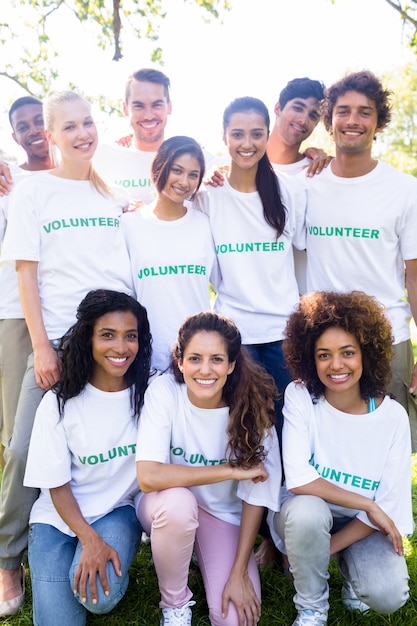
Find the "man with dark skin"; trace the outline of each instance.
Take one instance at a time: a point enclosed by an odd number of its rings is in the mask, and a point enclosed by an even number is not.
[[[0,293],[2,294],[0,304],[0,413],[2,417],[1,444],[4,448],[12,434],[15,414],[23,375],[26,368],[27,357],[32,351],[30,339],[19,301],[16,273],[12,267],[5,265],[0,273]],[[41,101],[29,96],[20,98],[13,103],[9,112],[9,119],[13,130],[12,135],[17,144],[25,151],[26,159],[18,166],[10,166],[10,170],[15,186],[22,179],[34,172],[51,169],[53,165],[44,131],[44,121]],[[18,611],[24,600],[24,592],[22,588],[21,569],[3,569],[8,558],[8,548],[0,551],[0,616],[11,615]],[[0,199],[0,241],[3,241],[7,223],[8,196]],[[0,536],[3,512],[0,499]]]

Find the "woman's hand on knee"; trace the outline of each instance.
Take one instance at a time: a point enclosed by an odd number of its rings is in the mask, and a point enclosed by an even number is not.
[[[105,595],[108,596],[110,592],[106,570],[107,562],[111,561],[115,571],[118,576],[122,576],[121,566],[117,551],[104,541],[92,528],[92,532],[86,542],[82,543],[82,549],[79,566],[74,577],[74,595],[78,592],[83,602],[87,602],[87,585],[89,585],[93,604],[96,604],[98,600],[97,583],[97,576],[98,574]]]
[[[379,506],[374,503],[375,506],[369,511],[367,511],[367,515],[371,523],[378,528],[383,534],[387,535],[391,538],[395,552],[400,556],[404,556],[402,537],[394,522]]]
[[[229,601],[234,604],[239,620],[239,626],[256,626],[260,618],[261,612],[261,603],[255,591],[251,579],[247,573],[243,576],[231,575],[225,586],[222,596],[222,616],[227,617],[229,605]]]

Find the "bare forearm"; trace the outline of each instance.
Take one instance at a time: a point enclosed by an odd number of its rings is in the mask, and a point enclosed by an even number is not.
[[[38,286],[37,272],[38,264],[34,262],[24,261],[17,261],[16,265],[18,280],[19,293],[22,307],[34,350],[49,344],[48,338],[45,329],[43,319]]]
[[[252,552],[259,529],[263,513],[263,507],[256,506],[243,502],[239,539],[234,562],[231,573],[242,575],[247,569],[250,556]]]
[[[312,495],[317,496],[329,503],[348,508],[365,511],[366,512],[373,510],[376,506],[374,501],[358,494],[341,488],[321,478],[318,478],[310,483],[289,490],[296,495]]]
[[[87,539],[91,532],[96,533],[95,532],[84,518],[79,507],[78,503],[73,494],[69,483],[68,483],[56,488],[50,489],[50,493],[52,501],[58,513],[63,520],[79,539],[82,543]]]
[[[189,487],[215,483],[233,479],[233,467],[229,464],[222,464],[214,466],[193,467],[144,461],[139,461],[137,464],[137,477],[141,490],[145,492],[159,491],[165,489],[176,487]]]
[[[228,480],[244,480],[265,481],[268,475],[262,463],[248,469],[244,469],[229,463],[223,463],[212,466],[185,466],[173,464],[167,464],[150,461],[139,461],[137,464],[137,478],[142,491],[149,492],[176,487],[190,487],[221,482]]]
[[[330,548],[330,554],[333,555],[356,542],[374,533],[375,529],[365,524],[355,517],[344,528],[337,532],[331,537]]]

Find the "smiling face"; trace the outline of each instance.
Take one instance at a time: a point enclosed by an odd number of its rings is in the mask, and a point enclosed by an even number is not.
[[[349,91],[338,97],[334,106],[332,116],[332,131],[337,151],[350,154],[371,153],[374,137],[379,130],[377,126],[378,116],[375,102],[363,94],[356,91]]]
[[[227,377],[233,370],[236,362],[229,362],[228,356],[224,340],[220,334],[216,332],[199,331],[192,336],[184,351],[183,359],[178,362],[179,368],[183,375],[187,390],[188,397],[191,403],[200,408],[211,409],[225,406],[222,398],[223,390]]]
[[[183,154],[175,159],[168,174],[167,180],[161,193],[163,194],[165,198],[176,204],[183,204],[184,200],[191,197],[197,189],[200,181],[201,169],[198,161],[192,154]]]
[[[93,375],[90,382],[93,386],[105,391],[118,391],[125,388],[124,376],[136,357],[139,349],[137,317],[130,311],[115,311],[104,315],[98,318],[94,326],[91,342],[94,365]]]
[[[327,400],[334,394],[352,394],[352,399],[356,399],[360,394],[360,387],[359,382],[363,372],[362,361],[362,352],[357,340],[353,335],[338,327],[330,327],[320,336],[315,345],[315,363],[318,377],[325,387],[325,396]]]
[[[247,111],[234,113],[230,116],[230,120],[224,132],[224,141],[228,148],[233,164],[241,169],[246,170],[257,167],[259,161],[265,153],[268,137],[268,128],[262,115],[256,111],[251,110]]]
[[[132,80],[129,87],[129,101],[124,103],[124,114],[129,117],[131,126],[135,135],[135,144],[136,148],[146,151],[157,151],[164,138],[164,132],[168,117],[171,113],[172,107],[171,102],[167,98],[163,84],[142,81]]]
[[[43,111],[41,104],[27,104],[20,107],[13,112],[12,117],[13,137],[17,144],[21,146],[27,154],[29,160],[36,159],[44,160],[49,154],[49,146],[45,135]]]
[[[97,131],[89,106],[85,101],[80,98],[66,102],[62,102],[56,105],[53,115],[53,128],[46,131],[48,139],[52,145],[56,145],[59,149],[61,153],[63,161],[87,161],[91,160],[96,149],[98,140]]]
[[[307,98],[295,98],[286,102],[285,106],[281,109],[279,102],[275,105],[276,125],[283,140],[289,145],[299,145],[310,136],[320,120],[320,105],[318,100],[312,96]]]

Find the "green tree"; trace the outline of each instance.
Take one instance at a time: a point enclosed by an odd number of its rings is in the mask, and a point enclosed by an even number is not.
[[[410,42],[412,46],[417,46],[417,0],[406,0],[405,2],[401,0],[385,0],[392,8],[398,12],[402,19],[405,26],[409,28],[411,32],[411,38]]]
[[[59,75],[58,65],[59,57],[51,39],[50,24],[52,15],[58,12],[70,11],[80,23],[88,27],[90,35],[96,38],[98,46],[106,50],[112,50],[113,60],[117,62],[122,56],[123,37],[129,34],[139,38],[146,38],[157,42],[160,24],[170,9],[170,0],[1,0],[0,23],[0,43],[2,52],[0,60],[0,76],[16,82],[30,94],[41,97]],[[200,8],[204,19],[218,19],[222,11],[230,9],[228,0],[184,0],[184,2],[194,3]],[[162,49],[156,46],[150,60],[162,63]],[[77,45],[77,36],[74,32],[74,45]]]
[[[383,77],[383,82],[392,92],[392,120],[390,124],[377,139],[375,154],[392,165],[404,172],[417,176],[417,60],[399,68]]]

